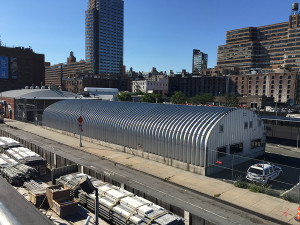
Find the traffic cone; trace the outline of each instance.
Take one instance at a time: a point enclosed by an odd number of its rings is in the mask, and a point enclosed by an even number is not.
[[[297,216],[295,218],[296,221],[300,222],[300,205],[298,208]]]

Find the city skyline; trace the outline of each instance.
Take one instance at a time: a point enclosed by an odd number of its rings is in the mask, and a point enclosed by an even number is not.
[[[185,69],[190,73],[192,69],[192,49],[198,49],[208,54],[208,67],[216,66],[217,50],[218,46],[225,44],[226,31],[252,26],[260,26],[288,21],[293,1],[252,1],[249,5],[238,1],[229,1],[225,2],[219,1],[201,3],[194,0],[182,1],[166,1],[154,0],[150,1],[132,0],[124,0],[124,64],[127,70],[131,67],[137,71],[150,71],[152,67],[156,67],[159,71],[168,71],[172,69],[175,73]],[[0,15],[1,42],[8,47],[14,46],[31,47],[35,52],[45,54],[45,60],[53,64],[65,62],[69,52],[73,51],[78,60],[85,59],[85,11],[88,7],[88,1],[77,1],[66,0],[62,2],[55,0],[42,5],[36,0],[31,1],[26,3],[20,0],[2,3],[3,11]]]
[[[86,35],[85,40],[87,69],[94,74],[119,75],[120,76],[123,72],[123,68],[124,24],[124,4],[123,0],[89,0],[89,7],[86,11],[86,19],[85,17],[86,25],[85,29]]]

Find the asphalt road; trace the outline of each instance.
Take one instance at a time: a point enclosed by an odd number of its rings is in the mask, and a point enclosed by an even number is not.
[[[74,162],[91,168],[101,173],[114,180],[146,193],[169,204],[176,206],[215,224],[266,224],[277,224],[276,221],[271,222],[269,219],[262,215],[250,211],[233,206],[229,203],[221,201],[215,198],[209,197],[202,194],[168,182],[163,180],[119,164],[116,164],[110,161],[65,145],[52,141],[48,139],[19,130],[13,130],[7,127],[8,128],[2,128],[12,132],[19,137],[42,147],[48,151],[53,152]]]
[[[256,163],[266,161],[278,165],[282,168],[283,172],[282,176],[279,177],[269,183],[273,191],[277,192],[278,195],[292,188],[299,183],[300,175],[300,150],[295,147],[280,145],[279,144],[267,143],[265,155],[233,167],[233,173],[232,168],[228,168],[228,169],[219,173],[213,175],[212,177],[226,180],[231,181],[232,179],[236,180],[238,179],[245,180],[247,169],[252,165]]]
[[[0,178],[0,217],[0,224],[7,225],[41,225],[54,224],[29,202],[22,196],[9,184],[1,177]]]
[[[299,162],[294,166],[298,166],[300,169],[300,148],[293,147],[284,145],[277,144],[267,143],[265,151],[268,153],[270,153],[285,156],[292,158],[295,158],[298,159],[294,161]],[[289,162],[285,162],[287,163],[288,166],[289,164]]]

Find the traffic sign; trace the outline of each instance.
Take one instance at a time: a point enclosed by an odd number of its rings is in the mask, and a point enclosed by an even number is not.
[[[78,118],[78,122],[81,123],[83,122],[83,118],[81,116]]]

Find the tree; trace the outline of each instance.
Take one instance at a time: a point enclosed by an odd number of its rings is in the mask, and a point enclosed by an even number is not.
[[[174,104],[185,104],[186,102],[186,98],[184,94],[180,91],[176,92],[178,91],[175,91],[171,98],[171,103]]]
[[[160,94],[148,93],[144,93],[140,100],[140,102],[156,103],[156,99],[157,101],[157,103],[162,103],[163,101],[163,100]]]
[[[211,95],[213,94],[206,93],[204,94],[200,94],[195,96],[191,98],[190,98],[189,102],[193,104],[207,104],[209,102],[214,102],[214,96]]]
[[[133,94],[137,95],[144,95],[145,93],[140,90],[136,90],[138,91]]]
[[[238,96],[234,94],[229,94],[231,93],[224,95],[225,99],[225,105],[231,107],[237,107],[239,104]]]
[[[132,101],[132,93],[126,92],[120,92],[117,96],[118,101]]]

